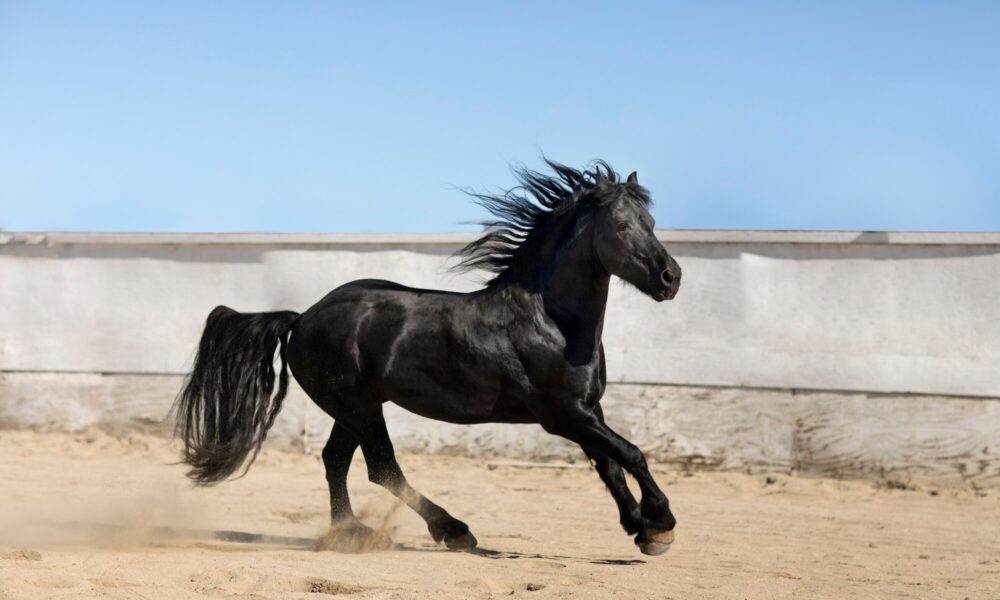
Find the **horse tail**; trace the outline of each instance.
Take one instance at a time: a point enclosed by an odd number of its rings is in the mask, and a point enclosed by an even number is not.
[[[286,348],[290,331],[300,314],[292,311],[257,313],[241,313],[224,306],[218,306],[208,316],[193,367],[175,403],[175,435],[183,440],[183,462],[190,466],[187,476],[200,485],[212,485],[229,477],[244,465],[243,476],[256,457],[280,409],[288,387]],[[274,358],[279,345],[280,368],[276,393]]]

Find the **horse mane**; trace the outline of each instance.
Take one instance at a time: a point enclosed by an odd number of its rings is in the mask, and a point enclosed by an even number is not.
[[[603,160],[593,160],[589,169],[577,170],[545,158],[544,161],[554,173],[550,175],[522,167],[511,169],[519,185],[498,194],[467,192],[477,203],[491,213],[496,219],[480,222],[486,230],[484,234],[455,253],[462,259],[452,268],[458,271],[482,269],[496,274],[486,285],[495,282],[518,265],[537,257],[536,242],[546,234],[551,224],[560,217],[583,207],[597,205],[617,197],[616,191],[623,186],[628,188],[631,196],[647,208],[651,203],[650,195],[643,187],[633,183],[621,183],[618,173]]]

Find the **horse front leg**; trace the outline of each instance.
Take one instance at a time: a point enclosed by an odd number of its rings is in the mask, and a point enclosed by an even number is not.
[[[640,506],[633,495],[627,484],[623,470],[619,464],[607,456],[603,454],[585,446],[580,447],[592,462],[599,476],[606,486],[617,506],[620,516],[620,523],[625,531],[632,536],[642,531],[643,524]],[[595,405],[594,412],[599,420],[604,423],[603,412],[600,405]]]
[[[651,475],[647,462],[641,450],[607,426],[597,413],[581,402],[574,402],[567,405],[561,405],[558,410],[546,410],[539,422],[546,431],[578,443],[587,451],[602,455],[621,466],[635,477],[641,489],[640,511],[642,524],[635,537],[635,543],[644,554],[657,555],[666,552],[673,541],[676,519],[670,510],[668,500]],[[627,488],[622,477],[620,487],[613,467],[607,466],[607,471],[616,489]]]
[[[622,468],[617,462],[600,453],[586,447],[581,446],[585,454],[592,462],[599,476],[609,491],[618,508],[621,524],[626,533],[633,535],[639,533],[643,526],[642,516],[640,506],[627,485]]]

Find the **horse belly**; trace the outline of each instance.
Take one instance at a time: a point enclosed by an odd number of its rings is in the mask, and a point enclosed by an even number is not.
[[[516,395],[511,393],[512,386],[505,384],[503,375],[487,368],[473,368],[455,369],[456,361],[450,361],[443,365],[437,362],[414,359],[403,365],[398,365],[384,375],[381,387],[385,399],[426,418],[464,424],[495,422],[529,422],[533,420],[525,404]]]
[[[426,418],[458,424],[469,424],[490,422],[493,409],[492,402],[474,396],[458,395],[441,390],[406,388],[385,389],[385,399],[411,412]]]

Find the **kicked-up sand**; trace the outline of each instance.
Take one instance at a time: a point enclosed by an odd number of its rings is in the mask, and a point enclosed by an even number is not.
[[[476,598],[945,598],[1000,598],[1000,494],[996,488],[913,486],[870,481],[843,481],[761,473],[684,472],[663,465],[653,468],[679,520],[676,541],[667,555],[644,557],[618,525],[615,505],[583,458],[576,465],[543,465],[441,456],[402,455],[399,459],[412,485],[468,524],[480,543],[479,553],[449,551],[433,543],[420,519],[367,479],[359,452],[350,479],[353,505],[363,520],[393,541],[394,548],[352,554],[314,549],[327,532],[327,492],[319,456],[267,449],[244,478],[209,488],[192,488],[176,464],[177,447],[166,438],[137,433],[46,433],[0,429],[0,599],[68,598],[177,599],[206,598]]]

